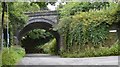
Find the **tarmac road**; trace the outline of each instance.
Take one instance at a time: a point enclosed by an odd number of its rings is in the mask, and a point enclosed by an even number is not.
[[[57,56],[52,56],[48,54],[27,54],[21,61],[16,64],[19,65],[118,65],[118,59],[119,61],[118,57],[120,58],[120,56],[112,56],[101,57],[97,57],[83,58],[61,58]]]

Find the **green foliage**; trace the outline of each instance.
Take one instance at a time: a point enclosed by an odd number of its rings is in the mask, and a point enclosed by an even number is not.
[[[34,53],[41,53],[42,52],[42,49],[40,48],[39,47],[43,46],[46,43],[48,42],[55,37],[53,35],[48,32],[46,30],[43,30],[43,29],[36,29],[29,32],[28,32],[24,39],[22,39],[22,46],[26,48],[26,50],[28,53],[33,53],[34,52]],[[29,49],[32,49],[32,50],[29,50]],[[28,49],[28,50],[27,50]]]
[[[46,8],[48,3],[52,4],[52,5],[56,3],[57,2],[31,2],[30,5],[32,5],[37,4],[41,10],[41,8]]]
[[[36,4],[40,7],[38,8],[43,8],[47,6],[47,3],[45,2],[31,2],[30,5],[32,5]]]
[[[11,46],[12,49],[17,52],[17,55],[18,53],[21,57],[25,56],[25,50],[22,48],[18,46]]]
[[[120,55],[120,51],[119,50],[120,48],[117,41],[115,44],[110,47],[100,47],[96,49],[97,48],[91,47],[92,48],[87,48],[84,50],[78,51],[76,52],[75,50],[72,52],[67,53],[63,51],[61,54],[61,57],[68,57],[72,58],[85,57],[91,57],[104,56],[114,56],[112,55],[116,56],[114,55]]]
[[[63,5],[63,8],[58,9],[60,10],[60,13],[61,17],[73,15],[77,14],[81,12],[88,12],[88,11],[93,9],[98,10],[102,9],[103,8],[109,7],[109,3],[107,2],[102,2],[104,3],[100,2],[96,2],[92,3],[88,2],[80,2],[82,3],[76,2],[69,2],[71,3],[67,3],[64,7]]]
[[[76,5],[80,3],[70,3],[68,4],[64,7],[61,9],[65,9],[60,12],[62,17],[61,16],[60,21],[57,28],[56,29],[61,33],[63,37],[65,42],[64,41],[65,49],[63,49],[67,52],[70,52],[74,50],[75,49],[81,50],[82,49],[89,46],[89,47],[93,46],[91,47],[96,47],[96,48],[98,47],[105,46],[108,39],[109,30],[109,26],[114,23],[118,23],[120,21],[119,17],[120,19],[120,15],[119,12],[120,14],[119,4],[113,3],[109,3],[109,7],[102,8],[97,10],[92,10],[92,8],[89,9],[89,11],[80,11],[78,10],[79,13],[75,14],[67,14],[72,12],[73,11],[69,9],[74,9],[72,8],[75,4]],[[90,6],[92,5],[90,4],[86,4]],[[87,5],[82,6],[84,7]],[[67,7],[72,6],[69,8]],[[79,9],[81,7],[80,5]],[[65,16],[64,14],[65,12]],[[71,17],[68,17],[69,16]]]
[[[56,54],[56,39],[52,39],[52,40],[47,43],[45,43],[42,47],[41,45],[41,50],[42,48],[45,53]]]
[[[9,48],[4,48],[2,54],[2,65],[14,65],[14,64],[18,62],[16,61],[19,61],[25,54],[25,50],[21,48],[17,47],[11,47]]]
[[[111,55],[120,55],[120,51],[119,42],[118,40],[114,45],[111,45],[113,46],[109,49],[111,53]]]
[[[20,27],[19,28],[25,24],[27,20],[27,16],[25,16],[24,12],[28,12],[37,11],[39,10],[38,7],[39,9],[38,5],[34,4],[31,6],[30,3],[26,2],[20,2],[22,3],[17,2],[13,3],[12,2],[8,3],[9,8],[8,6],[9,13],[9,17],[11,25],[12,24],[17,26],[15,27],[14,25],[14,28]],[[19,25],[19,26],[18,27],[18,25]]]
[[[90,41],[93,45],[96,46],[96,45],[101,45],[101,44],[104,45],[105,44],[105,40],[108,39],[108,37],[107,34],[109,34],[109,32],[108,31],[109,29],[108,29],[107,25],[105,23],[102,23],[100,25],[96,26],[94,24],[90,24],[89,28],[87,30],[86,33],[87,33],[88,40]],[[95,27],[94,27],[95,26]]]
[[[40,29],[36,29],[31,31],[26,35],[30,38],[35,39],[45,38],[44,39],[48,37],[51,38],[52,38],[52,35],[48,32],[46,30]]]
[[[8,4],[8,8],[9,20],[10,20],[9,23],[10,37],[10,44],[13,44],[13,37],[16,33],[16,31],[17,31],[23,27],[26,22],[27,22],[28,18],[24,13],[27,12],[34,12],[39,10],[39,6],[36,4],[30,5],[30,3],[28,2],[13,2],[15,3],[11,2],[6,3]]]
[[[116,19],[115,23],[120,23],[120,4],[118,4],[116,5],[118,5],[117,7],[118,8],[114,10],[116,11],[113,12],[114,21]],[[117,4],[113,4],[114,6],[111,8],[114,8],[112,9],[117,8],[115,6],[117,6],[115,5]]]

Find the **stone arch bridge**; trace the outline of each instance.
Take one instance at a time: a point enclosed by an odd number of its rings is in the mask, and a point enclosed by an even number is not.
[[[31,13],[26,13],[24,14],[28,15],[29,18],[27,23],[24,27],[24,28],[21,29],[18,34],[17,37],[18,42],[20,42],[23,36],[25,36],[27,32],[28,32],[35,29],[43,29],[49,32],[55,37],[57,42],[56,41],[57,45],[56,47],[57,51],[55,52],[59,53],[61,41],[61,37],[59,33],[58,32],[53,30],[54,26],[54,25],[58,24],[58,15],[57,11],[45,11],[41,12],[37,12]]]

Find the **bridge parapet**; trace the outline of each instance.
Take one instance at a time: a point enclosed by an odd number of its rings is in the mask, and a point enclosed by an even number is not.
[[[28,12],[24,14],[28,15],[29,19],[28,20],[28,24],[29,24],[31,20],[35,20],[36,21],[40,19],[44,19],[49,20],[54,23],[50,23],[53,24],[51,25],[58,24],[58,20],[57,22],[58,18],[58,14],[57,11],[42,11],[40,12],[33,12],[35,13],[29,12]]]

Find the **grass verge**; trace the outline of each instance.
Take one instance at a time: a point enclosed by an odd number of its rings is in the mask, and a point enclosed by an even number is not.
[[[2,63],[3,67],[5,67],[9,65],[12,65],[16,64],[25,54],[25,50],[23,48],[17,47],[13,47],[13,46],[9,48],[4,48],[2,52]],[[9,66],[9,67],[10,67],[11,66]]]
[[[84,51],[74,51],[69,53],[65,52],[63,52],[61,53],[61,57],[68,57],[73,58],[86,57],[93,57],[106,56],[116,56],[120,55],[120,49],[119,51],[120,48],[117,41],[116,43],[115,43],[115,44],[110,47],[99,47],[98,49],[94,48],[85,49]]]

